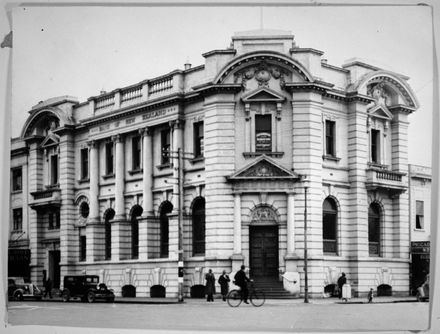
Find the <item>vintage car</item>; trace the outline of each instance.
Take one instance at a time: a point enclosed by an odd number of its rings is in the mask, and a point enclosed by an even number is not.
[[[99,276],[95,275],[70,275],[64,277],[64,285],[61,293],[62,301],[67,302],[72,298],[78,298],[82,301],[91,303],[97,300],[103,300],[109,302],[113,302],[115,298],[113,290],[107,288],[107,286],[103,283],[99,283]]]
[[[8,277],[8,299],[13,300],[17,300],[32,299],[41,300],[43,296],[43,292],[35,285],[32,283],[26,283],[22,277]]]

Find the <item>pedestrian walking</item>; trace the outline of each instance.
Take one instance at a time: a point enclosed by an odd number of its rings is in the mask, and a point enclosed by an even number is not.
[[[214,301],[213,295],[215,294],[215,277],[213,273],[212,274],[212,269],[209,269],[208,273],[205,276],[206,283],[205,287],[207,296],[207,301]]]
[[[368,294],[368,303],[372,303],[373,301],[373,288],[370,288],[370,290]]]
[[[234,284],[235,284],[240,287],[242,292],[242,296],[244,303],[248,304],[248,300],[247,302],[249,291],[248,293],[247,282],[250,282],[250,280],[246,275],[245,271],[245,267],[246,266],[242,265],[240,270],[235,274],[234,279]]]
[[[51,298],[52,300],[52,293],[53,283],[51,279],[49,277],[44,283],[45,292],[44,293],[44,298],[46,298],[49,293],[50,300]]]
[[[346,281],[346,276],[344,272],[343,271],[340,277],[339,277],[337,282],[338,288],[338,296],[340,300],[342,297],[342,288],[345,283],[346,285],[347,279]]]
[[[223,270],[223,272],[221,276],[219,277],[218,281],[221,288],[221,292],[223,300],[224,301],[226,301],[226,297],[228,293],[229,289],[229,285],[230,279],[228,275],[226,274],[226,270]]]

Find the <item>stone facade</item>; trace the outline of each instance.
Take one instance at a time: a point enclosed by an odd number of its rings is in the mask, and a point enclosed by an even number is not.
[[[120,294],[124,285],[134,285],[137,296],[149,296],[164,288],[166,297],[177,296],[179,241],[181,235],[184,266],[184,294],[189,297],[192,287],[204,284],[204,274],[211,267],[217,277],[224,268],[231,273],[244,263],[254,278],[280,280],[293,295],[304,294],[304,214],[307,195],[307,235],[309,294],[318,298],[345,272],[355,294],[364,295],[371,288],[389,286],[395,295],[409,294],[410,246],[407,145],[408,115],[419,107],[405,76],[353,60],[340,67],[328,64],[319,50],[297,47],[290,32],[266,31],[241,32],[235,35],[229,48],[205,53],[205,64],[176,71],[126,87],[102,93],[83,102],[67,96],[50,99],[33,106],[20,138],[12,139],[12,167],[22,167],[23,191],[12,193],[11,209],[23,207],[22,228],[11,232],[10,249],[17,233],[23,232],[25,242],[20,247],[30,249],[30,277],[39,285],[47,275],[61,284],[65,274],[98,274],[103,282]]]

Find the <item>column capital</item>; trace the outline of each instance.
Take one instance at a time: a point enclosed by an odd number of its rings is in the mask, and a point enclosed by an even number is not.
[[[170,127],[174,129],[183,129],[183,126],[185,122],[183,119],[175,119],[177,120],[173,120],[169,122]]]
[[[138,132],[141,136],[152,136],[153,132],[154,131],[152,127],[146,127],[139,129]]]
[[[111,136],[111,141],[116,142],[114,143],[119,143],[123,142],[124,137],[122,136],[124,135],[119,134]]]
[[[86,143],[89,148],[97,148],[99,143],[98,140],[89,140],[91,141],[87,141]]]

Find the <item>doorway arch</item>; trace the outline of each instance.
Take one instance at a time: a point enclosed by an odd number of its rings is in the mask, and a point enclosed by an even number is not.
[[[251,215],[251,220],[249,228],[249,260],[250,274],[252,277],[265,278],[273,278],[278,277],[279,259],[279,232],[278,215],[276,211],[273,207],[266,205],[259,205],[252,210]]]

